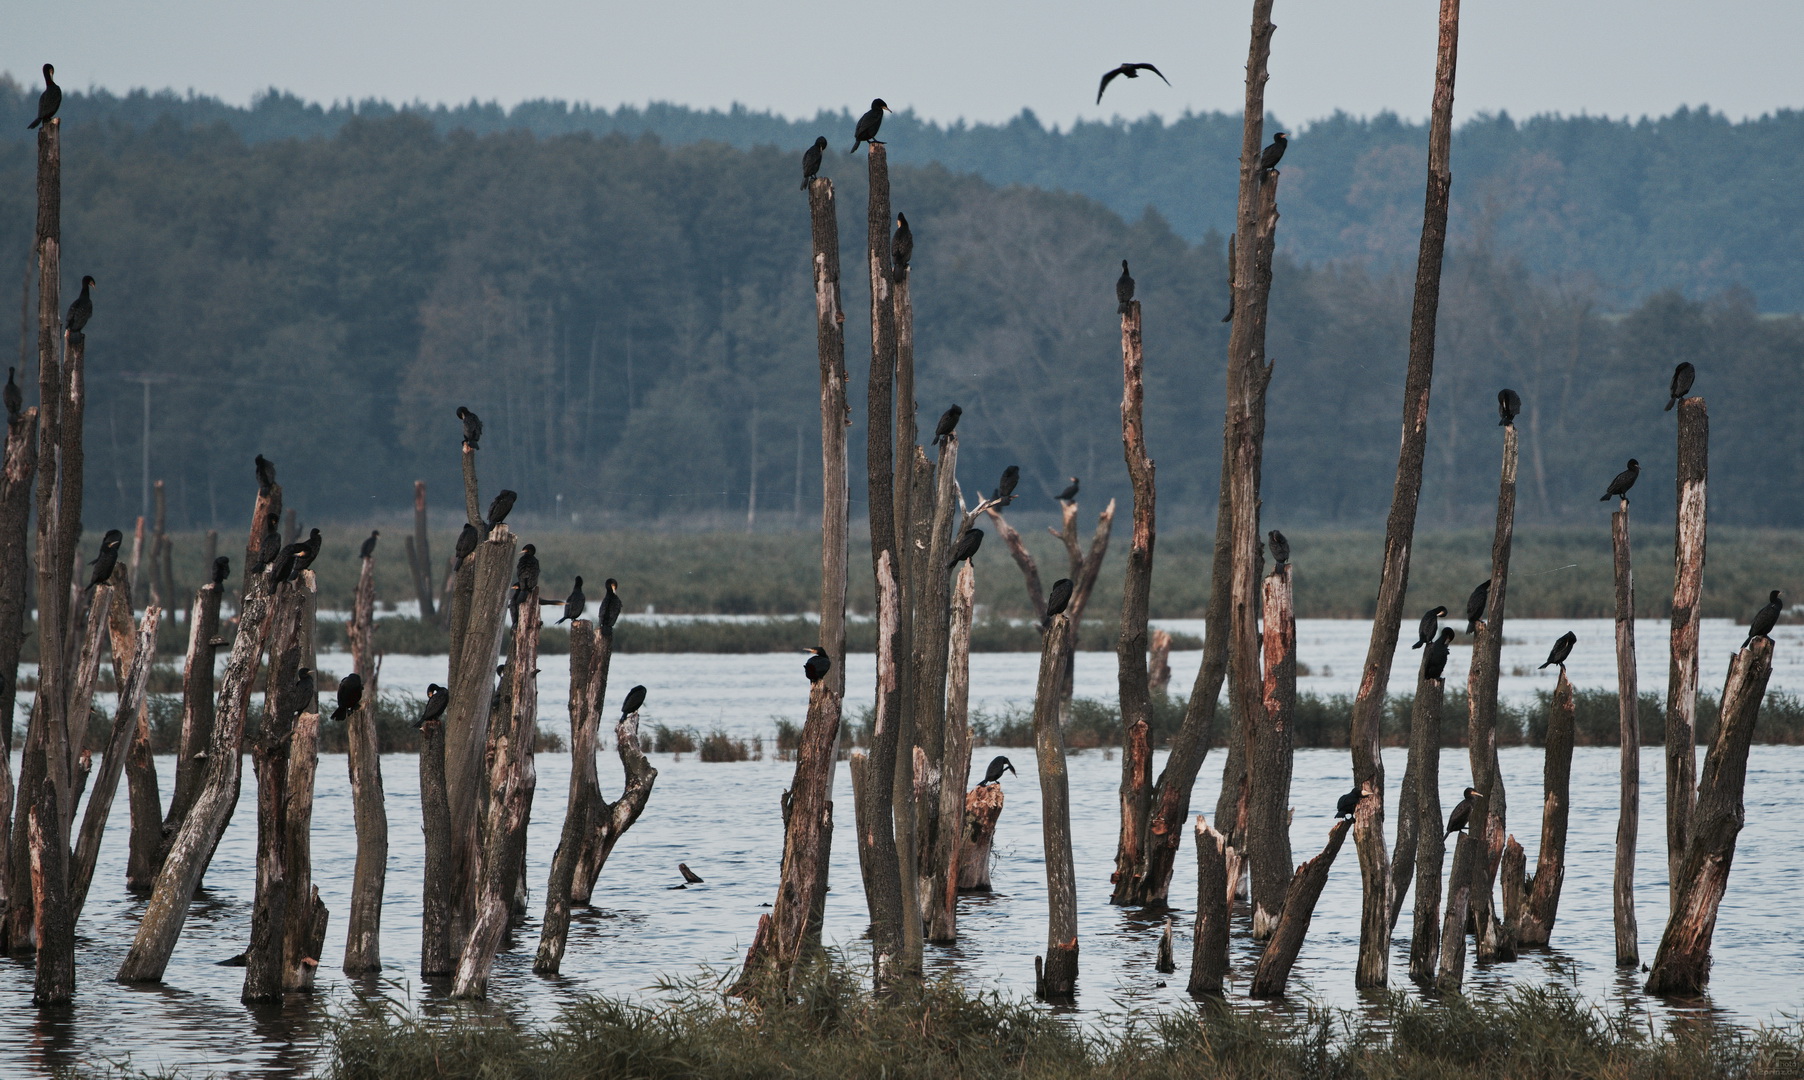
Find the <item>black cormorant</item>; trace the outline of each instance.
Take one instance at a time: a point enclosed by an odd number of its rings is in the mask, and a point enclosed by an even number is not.
[[[359,673],[353,672],[343,678],[338,684],[336,707],[331,718],[335,722],[342,722],[347,714],[355,711],[360,707],[363,697],[363,681]]]
[[[811,683],[820,682],[831,670],[832,662],[830,657],[824,649],[817,646],[807,649],[811,656],[805,661],[804,668],[805,674]]]
[[[1124,62],[1119,66],[1107,72],[1102,76],[1095,103],[1099,104],[1107,86],[1117,77],[1137,78],[1139,71],[1146,70],[1157,75],[1170,86],[1169,82],[1153,64],[1145,63]]]
[[[359,554],[359,559],[368,559],[373,557],[380,535],[379,530],[373,530],[369,537],[365,540],[361,546]]]
[[[274,463],[259,453],[255,458],[255,472],[260,495],[267,496],[276,484],[276,472]]]
[[[960,562],[970,559],[977,551],[981,545],[984,537],[984,530],[976,528],[971,528],[960,537],[955,546],[948,569]]]
[[[912,257],[913,243],[912,231],[904,214],[897,213],[897,225],[892,244],[892,265],[898,281],[907,274]]]
[[[1075,501],[1080,485],[1079,478],[1073,476],[1068,478],[1069,482],[1066,488],[1055,497],[1058,501],[1069,502]]]
[[[1626,494],[1633,486],[1637,480],[1640,468],[1637,460],[1630,458],[1627,463],[1627,468],[1618,474],[1611,482],[1605,495],[1601,497],[1599,501],[1606,501],[1613,497],[1620,497],[1626,504]]]
[[[1420,648],[1431,643],[1437,635],[1439,624],[1438,620],[1448,614],[1448,610],[1443,606],[1438,605],[1424,613],[1419,623],[1418,634],[1418,641],[1412,645],[1412,649]]]
[[[991,496],[991,502],[1006,505],[1013,501],[1013,492],[1019,481],[1020,471],[1018,465],[1009,465],[1002,473],[998,483]]]
[[[257,564],[252,570],[258,572],[268,570],[279,557],[282,549],[279,515],[272,511],[266,517],[264,534],[260,541]]]
[[[1478,585],[1469,596],[1466,608],[1466,614],[1468,621],[1467,634],[1476,634],[1477,623],[1483,619],[1487,607],[1491,582],[1488,577]]]
[[[536,547],[532,544],[528,544],[523,547],[516,566],[515,583],[519,588],[521,597],[536,590],[539,584],[540,574],[540,565],[536,555]]]
[[[1690,392],[1696,377],[1696,369],[1690,362],[1682,362],[1674,369],[1669,390],[1669,399],[1664,411],[1669,411]]]
[[[308,539],[295,545],[296,550],[293,564],[284,580],[297,580],[302,572],[308,569],[317,558],[322,547],[322,537],[319,529],[312,527]]]
[[[586,609],[586,598],[582,590],[583,578],[579,575],[574,578],[574,588],[563,604],[564,610],[561,618],[557,620],[558,624],[579,619]]]
[[[28,129],[35,129],[56,115],[62,101],[62,91],[54,80],[54,66],[48,63],[41,67],[46,86],[39,99],[37,117],[28,125]]]
[[[1543,669],[1549,666],[1557,665],[1564,671],[1566,661],[1570,655],[1577,641],[1577,637],[1574,632],[1568,631],[1558,638],[1552,647],[1547,659],[1537,670]]]
[[[1053,618],[1065,612],[1069,605],[1074,588],[1074,582],[1068,578],[1062,578],[1054,582],[1048,594],[1045,619],[1042,626],[1049,627]]]
[[[1135,281],[1129,272],[1128,260],[1123,259],[1122,264],[1122,272],[1116,283],[1116,293],[1118,301],[1118,314],[1128,314],[1135,294]]]
[[[1018,774],[1009,759],[1005,756],[1000,755],[992,759],[987,768],[983,780],[979,782],[979,786],[991,785],[999,783],[1004,772],[1014,773]]]
[[[1290,557],[1290,547],[1287,539],[1281,531],[1273,529],[1268,532],[1269,547],[1276,567],[1282,567],[1289,563]]]
[[[463,446],[473,451],[479,449],[479,444],[483,429],[482,421],[474,412],[463,406],[459,406],[454,415],[462,421],[463,431]]]
[[[1750,631],[1741,648],[1746,648],[1757,637],[1767,637],[1776,625],[1783,608],[1780,589],[1770,591],[1769,602],[1758,611],[1751,622]]]
[[[89,564],[95,567],[89,583],[89,589],[109,581],[115,568],[123,535],[120,530],[113,529],[106,532],[101,543],[97,558]]]
[[[466,522],[463,527],[454,548],[454,570],[460,569],[463,562],[474,552],[480,541],[481,537],[474,525]]]
[[[1363,795],[1363,788],[1356,787],[1338,799],[1336,809],[1336,818],[1353,818],[1356,814],[1358,805]]]
[[[828,140],[823,136],[819,136],[811,147],[804,151],[803,168],[803,180],[800,188],[806,191],[811,180],[818,175],[822,161],[823,153],[828,145]]]
[[[93,305],[91,291],[96,284],[95,279],[90,276],[83,276],[81,284],[81,290],[77,297],[69,306],[65,321],[66,330],[71,336],[81,334],[93,314]]]
[[[605,594],[601,602],[598,618],[598,622],[603,636],[612,637],[613,629],[621,613],[622,603],[618,593],[618,582],[614,579],[610,578],[605,580]]]
[[[1451,835],[1465,829],[1469,821],[1475,797],[1480,793],[1474,788],[1468,787],[1462,790],[1464,797],[1454,808],[1450,814],[1447,824],[1445,835]]]
[[[289,689],[288,695],[282,706],[288,716],[296,717],[307,711],[317,693],[316,672],[310,667],[303,666],[297,669],[296,677]]]
[[[221,587],[230,572],[230,559],[225,556],[217,556],[214,561],[211,572],[211,584],[217,587]]]
[[[941,417],[936,426],[935,438],[936,442],[944,439],[953,433],[962,415],[962,408],[954,403]]]
[[[9,366],[8,377],[4,390],[4,402],[9,421],[18,417],[23,409],[23,397],[22,392],[15,380],[15,369]]]
[[[1504,388],[1498,392],[1498,408],[1500,417],[1499,426],[1513,426],[1514,418],[1521,412],[1521,401],[1517,392],[1512,389]]]
[[[628,691],[622,705],[621,714],[623,718],[639,711],[646,699],[647,691],[645,685],[636,685]]]
[[[1456,634],[1452,626],[1442,628],[1438,637],[1427,646],[1423,663],[1423,674],[1425,678],[1438,681],[1443,680],[1451,644]]]
[[[881,143],[876,138],[882,122],[884,112],[891,111],[884,101],[880,98],[872,100],[871,108],[858,120],[855,129],[855,144],[848,153],[856,152],[860,145],[867,142],[877,145]]]
[[[517,493],[510,489],[502,489],[493,499],[488,509],[485,532],[491,532],[494,527],[504,522],[514,506],[517,499]]]
[[[1263,150],[1260,161],[1260,168],[1264,171],[1269,171],[1275,168],[1284,155],[1287,148],[1288,140],[1287,134],[1283,132],[1276,132],[1273,137],[1273,142]]]
[[[414,724],[415,728],[422,728],[426,725],[440,720],[448,707],[449,699],[448,689],[435,683],[428,683],[426,702],[421,714]]]

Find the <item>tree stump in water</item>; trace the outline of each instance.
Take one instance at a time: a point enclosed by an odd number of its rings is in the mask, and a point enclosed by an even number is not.
[[[992,846],[999,818],[1004,806],[1005,796],[1000,783],[976,786],[965,797],[964,829],[959,847],[957,887],[960,892],[991,892],[990,870]]]

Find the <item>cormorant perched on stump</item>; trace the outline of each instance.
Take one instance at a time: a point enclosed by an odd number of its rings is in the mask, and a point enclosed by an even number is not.
[[[622,705],[621,714],[623,718],[639,711],[646,699],[647,691],[645,685],[636,685],[628,691]]]
[[[22,392],[15,380],[15,369],[9,366],[8,377],[4,390],[4,403],[9,421],[18,417],[23,409],[23,397]]]
[[[1688,362],[1682,362],[1674,369],[1669,390],[1669,400],[1663,411],[1669,411],[1690,392],[1697,374],[1694,365]]]
[[[984,537],[984,530],[972,527],[961,536],[955,546],[951,560],[948,564],[948,569],[956,566],[958,562],[970,559],[980,547]]]
[[[1420,648],[1431,643],[1436,637],[1439,626],[1438,620],[1448,614],[1448,610],[1443,606],[1437,606],[1424,613],[1420,621],[1418,631],[1418,641],[1412,645],[1412,649]]]
[[[540,578],[540,564],[536,557],[536,547],[532,544],[526,544],[522,549],[516,567],[515,584],[522,598],[528,593],[535,591],[538,587]]]
[[[1549,666],[1557,665],[1564,671],[1565,663],[1577,641],[1577,637],[1574,632],[1568,631],[1558,638],[1552,647],[1547,659],[1537,670],[1544,669]]]
[[[807,649],[811,656],[805,661],[804,668],[805,673],[810,683],[819,683],[831,670],[832,663],[831,658],[823,648],[817,646]]]
[[[1053,618],[1066,612],[1074,590],[1074,582],[1066,577],[1054,582],[1048,594],[1045,619],[1042,625],[1049,628]]]
[[[317,692],[316,672],[311,667],[302,666],[297,669],[296,678],[289,688],[288,693],[281,706],[288,716],[296,717],[308,711]]]
[[[343,678],[338,685],[336,707],[331,718],[335,722],[342,722],[348,713],[356,711],[361,705],[364,690],[362,677],[357,673],[353,672]]]
[[[230,559],[225,556],[219,556],[215,558],[211,573],[211,584],[217,587],[222,586],[230,571]]]
[[[1491,583],[1488,577],[1476,587],[1470,595],[1466,607],[1466,615],[1468,619],[1467,634],[1476,634],[1477,624],[1485,615]]]
[[[1151,63],[1141,63],[1125,62],[1101,76],[1096,102],[1099,105],[1104,92],[1111,81],[1118,77],[1137,78],[1140,71],[1145,70],[1157,75],[1170,86],[1169,80]]]
[[[111,529],[104,534],[97,557],[89,564],[95,567],[88,586],[90,589],[110,579],[116,566],[119,549],[123,538],[122,532],[117,529]]]
[[[1290,557],[1290,548],[1287,539],[1281,531],[1275,529],[1268,532],[1269,547],[1276,567],[1282,567],[1289,563]]]
[[[1338,799],[1336,809],[1336,819],[1355,817],[1358,805],[1363,795],[1363,790],[1360,786],[1355,788]]]
[[[426,724],[439,721],[447,709],[449,701],[448,688],[429,682],[425,706],[420,716],[414,723],[415,728],[423,728]]]
[[[953,433],[962,415],[962,408],[954,403],[941,417],[936,425],[935,438],[936,442],[944,439],[949,435]]]
[[[804,151],[802,190],[806,190],[811,182],[818,174],[821,166],[823,154],[828,145],[828,140],[823,136],[818,136],[813,145]]]
[[[474,525],[466,522],[463,527],[454,548],[454,570],[460,569],[463,562],[474,552],[480,541],[481,537]]]
[[[463,406],[459,406],[455,415],[462,421],[463,431],[463,446],[471,450],[477,450],[483,430],[483,425],[479,417],[474,412]]]
[[[1498,396],[1498,406],[1500,418],[1499,426],[1513,426],[1514,418],[1521,412],[1521,401],[1519,395],[1512,389],[1506,388],[1499,391]]]
[[[979,782],[979,786],[993,785],[999,783],[1004,771],[1019,775],[1007,757],[1000,755],[992,759],[987,768],[983,780]]]
[[[259,572],[268,570],[279,557],[282,549],[279,515],[272,511],[266,517],[266,528],[259,546],[258,561],[253,570]]]
[[[1741,648],[1747,648],[1756,637],[1767,637],[1776,625],[1783,608],[1780,589],[1770,591],[1769,602],[1760,609],[1753,618],[1750,627],[1750,631]]]
[[[1263,150],[1260,161],[1260,170],[1265,171],[1272,171],[1284,156],[1288,143],[1288,135],[1283,132],[1276,132],[1273,137],[1273,142]]]
[[[1450,814],[1447,824],[1445,835],[1451,835],[1465,829],[1469,822],[1475,797],[1479,794],[1476,788],[1466,787],[1463,791],[1464,798],[1454,808]]]
[[[28,125],[28,129],[36,129],[56,115],[62,100],[62,91],[55,81],[53,64],[45,63],[42,68],[46,88],[40,94],[37,117]]]
[[[1122,272],[1116,283],[1116,293],[1118,301],[1118,314],[1127,315],[1130,311],[1135,292],[1135,281],[1129,271],[1128,261],[1124,259],[1122,263]]]
[[[575,620],[580,618],[586,609],[586,598],[582,590],[583,578],[579,575],[574,578],[574,588],[563,603],[563,613],[561,618],[557,620],[557,624]]]
[[[862,143],[868,142],[874,145],[882,144],[876,138],[883,119],[883,113],[891,110],[880,97],[872,101],[870,109],[860,118],[855,127],[855,145],[847,152],[854,153]]]
[[[502,489],[493,499],[488,509],[485,532],[491,532],[494,527],[504,522],[514,506],[517,499],[517,493],[510,489]]]
[[[1426,678],[1439,681],[1444,679],[1444,673],[1449,654],[1450,645],[1456,635],[1453,627],[1449,626],[1441,629],[1440,633],[1436,640],[1428,644],[1424,659],[1423,673]]]
[[[1078,477],[1073,476],[1068,478],[1069,482],[1066,488],[1055,497],[1058,501],[1067,502],[1074,502],[1078,493],[1080,484]]]
[[[1019,481],[1020,471],[1018,465],[1009,465],[1002,473],[998,484],[992,494],[990,502],[1005,505],[1013,501],[1013,492]]]
[[[276,484],[276,473],[274,463],[259,453],[255,458],[255,471],[259,489],[259,495],[267,497]]]
[[[1613,497],[1619,497],[1626,503],[1626,494],[1633,486],[1637,480],[1640,469],[1637,459],[1630,458],[1627,463],[1627,468],[1616,476],[1611,482],[1605,495],[1601,497],[1599,501],[1606,501]]]
[[[618,593],[618,582],[614,579],[610,578],[605,580],[605,595],[601,602],[598,618],[598,622],[603,635],[611,638],[615,624],[621,614],[622,603]]]
[[[69,306],[65,321],[65,328],[70,336],[81,334],[93,314],[93,303],[90,290],[96,285],[95,279],[90,276],[83,276],[81,284],[81,290],[78,296]]]
[[[913,243],[912,231],[904,214],[897,213],[897,225],[892,244],[892,265],[896,279],[899,280],[907,274],[912,257]]]
[[[379,530],[373,530],[360,547],[359,559],[368,559],[372,557],[376,549],[380,535]]]
[[[301,572],[309,568],[320,552],[322,541],[320,530],[313,527],[307,540],[294,543],[283,548],[276,561],[274,579],[277,584],[298,579]]]

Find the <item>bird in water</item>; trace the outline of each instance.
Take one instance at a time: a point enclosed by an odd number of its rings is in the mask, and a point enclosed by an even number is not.
[[[1498,396],[1498,406],[1500,418],[1499,426],[1513,426],[1514,418],[1521,413],[1521,401],[1517,392],[1512,389],[1506,388],[1499,391]]]
[[[1488,603],[1491,582],[1488,577],[1478,585],[1470,595],[1466,607],[1466,614],[1468,619],[1467,634],[1476,634],[1478,622],[1483,619]]]
[[[580,618],[586,609],[586,598],[582,590],[583,578],[579,575],[574,578],[574,588],[563,603],[563,615],[556,623],[560,624],[567,621],[573,621]]]
[[[984,537],[984,530],[976,528],[971,528],[964,533],[956,543],[948,569],[956,566],[959,562],[968,560],[973,557],[981,545]]]
[[[1111,81],[1118,77],[1137,78],[1140,71],[1150,71],[1170,86],[1169,80],[1151,63],[1141,63],[1125,62],[1101,76],[1096,102],[1099,105],[1104,92]]]
[[[380,535],[379,530],[373,530],[369,537],[362,543],[359,554],[359,559],[368,559],[372,558],[376,549]]]
[[[23,397],[22,392],[15,380],[15,369],[9,366],[8,377],[4,390],[4,399],[5,407],[9,421],[18,417],[23,409]]]
[[[62,90],[54,81],[54,66],[46,62],[42,68],[43,75],[46,86],[39,99],[37,117],[28,125],[28,129],[36,129],[56,115],[62,100]]]
[[[614,579],[610,578],[605,580],[605,593],[600,606],[598,621],[602,634],[611,638],[614,627],[621,613],[622,603],[618,593],[618,582]]]
[[[912,231],[904,214],[897,213],[897,225],[892,244],[892,262],[895,279],[899,281],[906,277],[912,259],[913,243]]]
[[[1067,611],[1074,589],[1074,582],[1067,577],[1054,582],[1048,594],[1046,610],[1043,626],[1049,628],[1053,618]]]
[[[1284,156],[1288,143],[1288,135],[1283,132],[1276,132],[1273,137],[1273,142],[1263,150],[1260,161],[1260,170],[1268,172],[1273,170]]]
[[[813,145],[804,152],[802,190],[806,190],[811,182],[818,174],[822,163],[823,153],[828,145],[828,140],[823,136],[818,136]]]
[[[1423,676],[1427,679],[1439,681],[1443,680],[1451,643],[1456,635],[1453,627],[1449,626],[1441,629],[1439,636],[1432,642],[1428,644],[1423,663]]]
[[[639,711],[646,699],[647,691],[645,685],[635,685],[628,692],[622,704],[621,714],[623,718]]]
[[[1363,796],[1363,787],[1356,787],[1338,799],[1336,809],[1336,819],[1351,818],[1356,815],[1358,805]]]
[[[1288,564],[1290,560],[1290,547],[1287,539],[1281,531],[1275,529],[1268,532],[1268,542],[1276,567],[1282,567]]]
[[[1474,800],[1480,793],[1474,788],[1468,787],[1463,790],[1463,798],[1454,808],[1449,815],[1445,835],[1452,835],[1465,829],[1469,822]]]
[[[448,706],[449,700],[448,688],[429,682],[425,706],[420,716],[414,723],[415,728],[422,728],[426,725],[441,720]]]
[[[1013,501],[1013,493],[1019,481],[1020,471],[1018,465],[1009,465],[1002,473],[998,484],[994,490],[990,499],[992,503],[1006,506]]]
[[[1577,637],[1574,632],[1568,631],[1558,638],[1552,647],[1547,659],[1537,670],[1544,669],[1549,666],[1558,665],[1564,671],[1566,661],[1570,655],[1577,641]]]
[[[274,463],[259,453],[255,458],[255,472],[260,496],[267,497],[276,484],[276,472]]]
[[[1429,644],[1435,639],[1439,626],[1439,619],[1447,615],[1449,611],[1443,606],[1438,605],[1424,613],[1419,623],[1418,634],[1418,640],[1411,649],[1417,649]]]
[[[90,276],[83,276],[81,284],[81,290],[78,296],[69,306],[65,321],[66,332],[71,336],[80,335],[93,314],[93,304],[91,293],[96,284],[95,279]]]
[[[340,681],[337,690],[336,707],[331,718],[335,722],[342,722],[348,714],[357,710],[361,705],[364,691],[363,680],[357,672],[351,672]]]
[[[882,145],[876,138],[882,122],[884,112],[892,111],[880,97],[872,101],[870,109],[860,118],[855,127],[855,144],[848,153],[855,153],[861,144]]]
[[[1690,392],[1696,377],[1696,370],[1693,364],[1685,361],[1676,366],[1672,376],[1669,391],[1669,400],[1663,411],[1670,411]]]
[[[224,555],[215,558],[211,573],[211,584],[216,587],[222,586],[230,571],[230,559]]]
[[[460,569],[464,562],[475,550],[481,538],[480,534],[473,524],[466,522],[463,527],[454,548],[454,570]]]
[[[483,429],[482,421],[475,413],[466,407],[459,406],[455,414],[457,418],[461,420],[463,429],[463,446],[467,449],[473,451],[479,449],[479,444]]]
[[[1599,501],[1606,501],[1613,497],[1620,497],[1626,504],[1626,494],[1633,486],[1637,480],[1640,468],[1637,460],[1632,458],[1628,460],[1626,469],[1618,474],[1611,482],[1605,495],[1601,497]]]
[[[936,426],[935,438],[937,443],[953,433],[962,415],[962,408],[954,403],[941,417]]]
[[[97,557],[89,564],[95,567],[88,587],[92,588],[110,580],[117,563],[119,549],[124,536],[120,530],[113,529],[107,531],[103,537]]]
[[[491,532],[495,526],[503,523],[511,512],[517,499],[517,493],[510,489],[502,489],[494,498],[489,506],[486,521],[485,533]]]
[[[1124,259],[1122,263],[1122,272],[1116,283],[1116,293],[1118,301],[1118,314],[1127,315],[1130,311],[1135,292],[1135,281],[1129,271],[1128,261]]]
[[[1066,488],[1054,497],[1059,501],[1070,503],[1075,501],[1080,485],[1078,477],[1073,476],[1068,478],[1069,482]]]
[[[805,673],[810,683],[817,683],[824,679],[831,669],[832,663],[830,656],[823,648],[817,646],[808,648],[810,655],[804,666]]]
[[[538,588],[540,576],[540,565],[536,555],[536,546],[528,543],[523,548],[516,565],[515,586],[518,591],[514,604]]]
[[[1767,637],[1776,625],[1783,608],[1780,590],[1775,589],[1770,592],[1769,601],[1753,617],[1748,635],[1741,648],[1745,649],[1757,637]]]
[[[979,786],[993,785],[999,783],[1004,772],[1018,774],[1009,759],[1005,756],[1000,755],[992,759],[987,768],[983,780],[979,782]]]

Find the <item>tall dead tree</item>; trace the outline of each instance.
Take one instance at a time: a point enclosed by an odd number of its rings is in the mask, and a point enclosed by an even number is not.
[[[1493,902],[1493,885],[1507,834],[1505,789],[1496,748],[1496,722],[1506,599],[1516,497],[1518,453],[1517,427],[1504,426],[1504,443],[1492,554],[1492,568],[1484,616],[1479,623],[1468,680],[1468,746],[1474,787],[1484,792],[1485,815],[1481,832],[1480,859],[1473,864],[1474,881],[1469,900],[1476,930],[1477,956],[1483,962],[1514,957],[1514,946],[1505,933]]]
[[[362,558],[349,627],[353,669],[362,681],[364,695],[360,706],[344,718],[347,746],[347,757],[357,849],[349,908],[343,970],[352,977],[381,971],[380,924],[388,856],[388,828],[376,725],[376,711],[379,700],[378,665],[374,647],[375,555]]]
[[[809,186],[812,250],[812,261],[820,383],[822,475],[822,576],[820,609],[821,645],[834,663],[828,675],[834,695],[843,700],[845,691],[845,622],[847,582],[849,498],[846,431],[850,424],[844,345],[844,313],[840,298],[839,240],[832,181],[818,176]]]
[[[1613,916],[1617,966],[1630,967],[1640,964],[1633,891],[1636,845],[1638,833],[1640,769],[1639,748],[1638,692],[1634,636],[1634,590],[1630,552],[1628,500],[1624,497],[1612,515],[1612,544],[1616,601],[1615,634],[1618,686],[1620,757],[1620,804],[1613,878]]]
[[[1048,944],[1044,961],[1036,957],[1036,996],[1056,1001],[1070,1000],[1075,994],[1078,965],[1077,897],[1073,856],[1067,767],[1060,706],[1066,640],[1077,628],[1069,613],[1053,616],[1044,637],[1033,715],[1033,724],[1042,806],[1044,854],[1049,902]]]
[[[1445,844],[1439,796],[1439,763],[1445,679],[1430,679],[1420,670],[1412,710],[1409,754],[1415,780],[1414,816],[1417,822],[1417,839],[1410,859],[1416,878],[1409,969],[1410,978],[1419,984],[1432,984],[1435,976],[1439,942],[1442,871]],[[1401,890],[1396,892],[1392,903],[1400,907]]]
[[[1141,303],[1132,299],[1120,317],[1124,384],[1121,412],[1124,453],[1133,490],[1133,529],[1124,577],[1122,607],[1117,643],[1118,691],[1123,733],[1120,797],[1121,821],[1113,880],[1116,902],[1126,902],[1123,883],[1131,880],[1144,860],[1153,788],[1150,718],[1152,689],[1148,661],[1148,627],[1151,579],[1155,540],[1155,464],[1146,451],[1143,420],[1144,370]]]
[[[1664,743],[1670,905],[1677,905],[1681,883],[1680,870],[1690,833],[1690,819],[1696,796],[1696,707],[1699,673],[1699,640],[1701,625],[1701,588],[1706,549],[1706,491],[1708,467],[1708,416],[1705,398],[1693,395],[1678,404],[1674,588],[1671,615],[1669,680],[1665,714]]]
[[[453,898],[453,944],[466,939],[475,910],[481,852],[480,823],[484,754],[488,740],[489,712],[515,559],[515,535],[505,524],[496,526],[459,571],[470,580],[466,617],[459,635],[455,635],[449,675],[449,704],[444,717],[444,751],[447,800],[451,830],[451,886]]]
[[[899,874],[893,825],[893,808],[886,787],[893,786],[894,762],[878,757],[886,742],[893,756],[895,749],[895,703],[891,700],[897,693],[894,644],[899,605],[891,555],[886,551],[879,555],[876,574],[878,614],[876,703],[873,712],[872,751],[868,756],[855,754],[851,760],[859,857],[872,924],[874,977],[879,987],[888,986],[898,977],[902,961],[900,924],[902,916],[900,883],[889,881],[889,874]]]
[[[1383,563],[1370,640],[1353,709],[1350,737],[1356,785],[1370,784],[1382,794],[1384,775],[1380,742],[1388,679],[1401,626],[1422,480],[1441,277],[1446,237],[1451,182],[1450,159],[1452,112],[1458,44],[1459,0],[1441,0],[1435,81],[1430,121],[1425,202],[1409,337],[1409,356],[1404,387],[1401,441],[1396,479],[1386,527]],[[1382,949],[1389,935],[1376,929],[1389,924],[1388,911],[1383,919],[1362,915],[1361,964],[1369,974],[1383,968]],[[1360,848],[1364,895],[1370,900],[1384,897],[1388,890],[1378,885],[1385,860],[1381,841]]]
[[[962,826],[962,813],[944,814],[949,802],[941,800],[949,766],[959,777],[952,789],[962,798],[969,759],[953,765],[948,746],[947,689],[952,613],[949,558],[958,524],[968,528],[971,519],[958,513],[956,474],[958,442],[955,432],[939,442],[927,528],[913,546],[922,554],[916,598],[913,660],[915,737],[912,752],[914,768],[915,836],[918,853],[915,890],[924,936],[931,940],[930,927],[947,925],[952,919],[947,909],[956,899],[945,888],[955,839]]]
[[[1428,755],[1418,752],[1417,730],[1432,724],[1437,733],[1433,756],[1434,783],[1438,783],[1438,734],[1440,722],[1441,695],[1432,691],[1434,714],[1431,721],[1427,714],[1429,702],[1424,700],[1426,684],[1432,682],[1439,686],[1441,680],[1426,680],[1419,671],[1416,697],[1412,704],[1406,769],[1399,791],[1395,845],[1391,854],[1390,921],[1393,934],[1416,869],[1416,853],[1423,829],[1435,830],[1438,823],[1439,811],[1438,791],[1433,796],[1435,810],[1427,817],[1428,825],[1423,825],[1421,766]]]
[[[1570,780],[1575,728],[1574,690],[1562,666],[1549,711],[1545,744],[1543,821],[1535,874],[1524,886],[1524,896],[1516,919],[1518,945],[1546,947],[1556,918],[1563,877],[1566,838],[1570,809]]]
[[[164,820],[150,739],[147,700],[140,699],[137,713],[133,718],[129,748],[122,762],[128,784],[130,818],[126,886],[134,892],[149,891],[162,858]],[[132,618],[129,581],[114,590],[106,609],[115,686],[125,687],[139,647],[138,628]],[[172,595],[174,589],[158,586],[152,596]],[[151,642],[154,661],[155,637]],[[122,571],[115,569],[116,579]]]
[[[162,827],[163,841],[155,863],[159,871],[172,841],[178,835],[201,790],[208,767],[208,750],[215,721],[214,662],[220,630],[220,612],[224,586],[210,581],[196,592],[189,620],[189,637],[182,682],[182,719],[171,799]]]
[[[1252,727],[1248,755],[1247,832],[1249,847],[1245,854],[1251,861],[1252,933],[1255,941],[1268,939],[1281,915],[1293,868],[1289,838],[1290,808],[1289,802],[1294,756],[1292,723],[1296,696],[1296,637],[1291,564],[1276,565],[1263,584],[1263,646],[1264,666],[1262,707]]]

